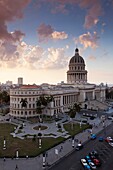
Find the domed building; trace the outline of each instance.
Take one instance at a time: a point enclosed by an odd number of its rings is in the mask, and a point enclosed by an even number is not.
[[[78,83],[87,83],[87,70],[85,70],[85,62],[83,58],[79,55],[79,51],[77,47],[75,50],[75,55],[70,59],[69,66],[69,70],[67,72],[67,83],[71,84]]]
[[[68,111],[69,107],[73,105],[74,103],[78,103],[81,104],[81,107],[86,109],[97,110],[105,110],[109,107],[104,103],[105,99],[105,91],[106,87],[101,83],[100,85],[92,84],[87,82],[87,70],[85,70],[85,62],[83,58],[79,55],[79,51],[76,47],[75,51],[75,55],[70,59],[69,64],[69,69],[67,72],[67,83],[62,82],[57,84],[58,85],[52,85],[45,83],[39,86],[35,85],[21,85],[18,87],[10,89],[10,115],[17,117],[33,117],[38,115],[37,110],[37,99],[39,99],[41,95],[49,96],[53,95],[52,96],[54,100],[47,106],[42,110],[42,114],[53,116],[53,115],[57,115],[60,113],[64,113]],[[26,102],[26,108],[22,107],[22,101],[25,100]]]

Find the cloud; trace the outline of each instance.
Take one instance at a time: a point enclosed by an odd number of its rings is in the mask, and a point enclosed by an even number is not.
[[[38,37],[40,42],[44,41],[48,41],[50,39],[57,40],[61,39],[62,40],[68,38],[68,36],[63,30],[62,32],[54,31],[54,28],[51,27],[51,25],[47,25],[43,23],[38,27],[37,31],[38,33]]]
[[[93,26],[97,24],[99,20],[99,15],[100,17],[103,13],[102,6],[100,2],[100,0],[93,0],[95,1],[87,0],[83,0],[85,1],[80,1],[80,4],[79,4],[81,8],[85,8],[87,11],[87,15],[86,13],[84,27],[88,29],[89,29]]]
[[[93,48],[97,48],[98,47],[97,42],[99,38],[96,32],[95,31],[92,35],[89,31],[88,33],[80,35],[78,39],[77,38],[77,42],[78,42],[83,45],[85,49],[89,47]]]
[[[0,67],[9,68],[20,68],[37,69],[35,70],[42,69],[60,69],[65,68],[68,62],[69,58],[65,55],[65,51],[68,49],[68,45],[65,46],[65,48],[48,48],[46,52],[41,46],[35,45],[37,46],[27,44],[24,42],[23,41],[18,43],[19,44],[12,42],[8,43],[7,41],[0,41]]]
[[[55,7],[55,8],[50,11],[54,14],[60,12],[64,13],[65,14],[69,13],[68,12],[67,8],[66,10],[66,5],[64,4],[60,4],[56,6]]]
[[[11,42],[10,43],[6,41],[1,42],[3,41],[1,41],[0,46],[0,63],[1,67],[7,67],[5,68],[9,67],[13,68],[17,66],[19,61],[19,56],[17,50],[17,45]]]
[[[60,69],[65,68],[68,63],[69,58],[66,56],[65,55],[65,51],[67,47],[65,48],[48,48],[48,50],[47,59],[43,61],[42,69],[43,68],[48,69]]]
[[[7,24],[9,22],[15,21],[17,19],[21,19],[23,16],[23,12],[24,8],[28,5],[28,2],[29,4],[31,0],[1,0],[0,3],[0,39],[4,40],[13,41],[19,41],[19,37],[24,34],[20,32],[22,31],[13,31],[16,33],[12,34],[9,31],[8,33]]]
[[[91,0],[93,1],[89,0],[47,0],[42,2],[50,3],[52,5],[51,9],[52,7],[52,13],[58,13],[60,12],[66,14],[70,12],[68,6],[69,5],[73,5],[77,6],[78,5],[81,9],[85,9],[86,10],[86,14],[85,19],[84,26],[86,29],[90,29],[90,28],[98,23],[99,19],[99,18],[103,13],[102,4],[101,6],[101,1],[99,0]]]
[[[88,58],[88,59],[93,61],[96,60],[96,57],[92,55],[91,54]]]
[[[68,37],[68,36],[64,31],[62,32],[54,31],[52,34],[52,38],[55,39],[67,39]]]

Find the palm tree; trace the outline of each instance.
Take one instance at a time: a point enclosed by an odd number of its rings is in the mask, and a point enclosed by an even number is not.
[[[27,108],[27,103],[28,103],[26,98],[23,99],[23,97],[20,102],[23,109],[24,107],[24,109]],[[26,118],[27,120],[27,116],[26,114]],[[24,114],[24,116],[25,116],[25,115]]]
[[[72,106],[71,108],[70,106],[68,113],[70,117],[71,121],[71,127],[73,131],[73,118],[75,118],[76,112],[74,106]]]
[[[51,94],[50,96],[46,95],[42,94],[44,95],[39,96],[39,98],[37,98],[36,103],[36,110],[39,115],[43,114],[42,113],[42,110],[46,108],[47,107],[49,103],[53,101],[53,97]]]
[[[26,98],[24,99],[22,98],[20,102],[22,107],[22,108],[26,108],[27,107],[27,103],[28,103]]]
[[[75,103],[74,105],[74,109],[75,109],[78,114],[81,110],[80,104]]]
[[[71,120],[72,130],[73,128],[73,118],[75,118],[76,114],[76,113],[80,112],[81,109],[80,104],[75,103],[71,108],[70,106],[68,113],[71,119]]]

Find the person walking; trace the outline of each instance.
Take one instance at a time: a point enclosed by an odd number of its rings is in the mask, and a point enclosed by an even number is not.
[[[15,170],[18,170],[18,165],[16,164]]]

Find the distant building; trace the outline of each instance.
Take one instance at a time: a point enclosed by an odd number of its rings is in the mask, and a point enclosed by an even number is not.
[[[20,77],[18,79],[18,85],[23,85],[23,79],[24,78]]]
[[[85,70],[85,63],[84,59],[80,56],[79,55],[79,50],[77,49],[75,50],[75,54],[70,60],[69,65],[69,69],[67,72],[67,83],[61,82],[62,83],[56,85],[52,85],[45,83],[39,86],[35,85],[24,85],[19,87],[13,88],[10,91],[10,114],[14,116],[21,117],[28,117],[37,116],[36,107],[36,101],[38,97],[44,94],[45,95],[52,95],[54,99],[54,101],[50,102],[48,106],[43,109],[43,114],[50,115],[52,116],[61,113],[67,112],[69,107],[75,103],[80,103],[82,108],[100,110],[98,109],[105,110],[107,109],[107,107],[104,103],[105,99],[105,91],[106,87],[102,84],[98,86],[94,84],[87,83],[87,70]],[[26,108],[22,108],[21,102],[22,98],[27,100],[27,106]]]
[[[8,80],[7,82],[6,80],[6,85],[8,86],[12,86],[13,82]]]

